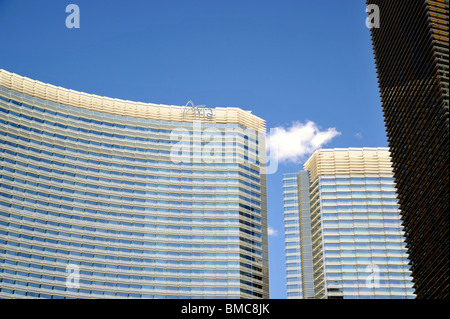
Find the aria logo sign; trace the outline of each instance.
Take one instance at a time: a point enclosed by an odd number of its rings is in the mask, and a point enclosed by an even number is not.
[[[196,107],[192,101],[188,101],[183,110],[183,118],[190,112],[192,111],[194,115],[194,118],[198,118],[196,117],[203,118],[211,119],[214,117],[214,113],[213,109],[209,108],[206,108],[205,105],[197,105]]]

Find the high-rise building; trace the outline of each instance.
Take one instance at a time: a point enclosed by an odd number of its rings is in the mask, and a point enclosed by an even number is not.
[[[304,170],[294,174],[286,174],[283,179],[287,285],[288,298],[415,298],[401,223],[397,197],[389,152],[387,148],[350,148],[348,149],[327,149],[317,150],[305,163]]]
[[[210,109],[189,104],[185,107],[150,104],[126,101],[77,92],[32,80],[0,69],[0,298],[268,298],[268,266],[266,180],[258,153],[265,156],[264,120],[238,108],[220,108]]]
[[[310,191],[309,175],[309,171],[302,171],[298,173],[286,174],[283,177],[284,211],[285,233],[286,270],[287,282],[287,295],[288,299],[314,299],[314,284],[312,268],[312,254],[311,231],[309,191]]]
[[[382,104],[390,150],[392,155],[394,171],[410,260],[415,290],[418,298],[449,298],[449,101],[449,0],[368,0],[367,4],[378,6],[379,18],[379,25],[371,29],[372,40]]]

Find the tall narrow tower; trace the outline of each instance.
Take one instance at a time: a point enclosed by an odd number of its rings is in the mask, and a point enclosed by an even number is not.
[[[403,223],[405,227],[407,245],[411,262],[414,285],[418,298],[449,298],[449,169],[448,165],[449,153],[449,69],[448,65],[449,53],[449,0],[368,0],[367,5],[378,5],[380,16],[379,27],[371,29],[372,39],[382,103],[388,139],[393,161],[395,178],[398,190]]]

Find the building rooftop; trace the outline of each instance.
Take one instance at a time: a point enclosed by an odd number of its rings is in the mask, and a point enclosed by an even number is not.
[[[190,122],[194,119],[193,112],[187,113],[185,117],[183,112],[186,106],[166,105],[161,104],[137,102],[101,96],[77,91],[64,88],[34,80],[0,69],[0,86],[12,91],[55,103],[76,107],[92,111],[101,112],[116,115],[147,119],[180,122]],[[196,119],[211,123],[234,124],[239,124],[245,127],[256,130],[265,130],[265,121],[247,111],[234,107],[215,107],[213,118],[203,117]]]

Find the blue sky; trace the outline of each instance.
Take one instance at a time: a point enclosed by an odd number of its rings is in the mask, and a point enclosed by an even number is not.
[[[365,24],[365,1],[345,0],[277,0],[183,0],[146,1],[90,0],[54,1],[0,0],[0,68],[34,79],[83,92],[136,101],[178,105],[185,105],[188,100],[211,107],[242,107],[267,120],[267,128],[281,127],[293,143],[286,144],[288,155],[276,173],[268,176],[268,207],[269,225],[274,232],[269,241],[271,298],[286,298],[285,280],[282,194],[282,174],[300,170],[311,151],[311,145],[295,144],[295,138],[309,122],[316,129],[311,137],[324,137],[320,146],[328,148],[341,147],[385,147],[387,144],[369,30]],[[66,6],[71,3],[77,4],[81,12],[79,29],[66,29]],[[337,132],[327,136],[326,132]]]

